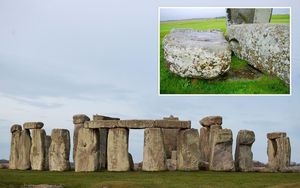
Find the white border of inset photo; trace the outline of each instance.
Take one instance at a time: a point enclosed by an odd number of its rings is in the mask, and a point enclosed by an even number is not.
[[[158,75],[157,80],[157,91],[159,96],[195,96],[193,97],[202,96],[276,96],[274,97],[283,96],[292,96],[292,85],[293,81],[292,72],[292,45],[292,10],[290,6],[288,7],[278,7],[274,6],[270,7],[235,7],[229,6],[227,7],[158,7],[158,20],[157,22],[158,26],[157,37],[158,41],[158,45],[157,54],[158,52],[157,61],[158,61],[157,66]],[[174,9],[176,8],[185,8],[189,9],[198,8],[284,8],[289,9],[290,15],[289,25],[290,33],[290,87],[289,94],[161,94],[160,91],[160,23],[161,9]]]

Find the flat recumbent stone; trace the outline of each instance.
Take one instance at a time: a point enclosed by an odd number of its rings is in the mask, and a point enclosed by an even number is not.
[[[227,41],[226,41],[222,32],[218,30],[203,31],[199,31],[190,29],[173,29],[168,36],[167,34],[163,40],[164,56],[166,61],[168,65],[169,70],[174,73],[182,77],[202,78],[207,79],[211,79],[223,74],[228,71],[230,67],[231,57],[231,52],[230,47]]]

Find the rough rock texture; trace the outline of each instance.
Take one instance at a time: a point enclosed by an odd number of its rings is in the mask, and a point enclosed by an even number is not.
[[[286,168],[289,167],[290,163],[291,153],[291,149],[289,137],[283,136],[284,137],[280,137],[273,139],[268,139],[268,145],[267,149],[268,159],[268,163],[267,167],[272,170],[277,171],[281,171],[281,170]]]
[[[144,142],[143,163],[143,168],[142,166],[143,171],[161,171],[166,170],[166,155],[163,137],[162,129],[158,128],[146,128],[144,132]]]
[[[21,125],[14,124],[11,128],[12,137],[11,138],[10,152],[9,169],[16,169],[18,168],[19,156],[19,148],[21,135],[22,129]]]
[[[171,155],[173,150],[177,150],[177,137],[179,133],[179,130],[181,129],[162,129],[164,143],[165,147],[166,155],[167,159],[170,159],[171,157]]]
[[[170,171],[176,171],[177,169],[177,160],[169,159],[167,159],[166,162],[167,170]]]
[[[215,171],[232,171],[234,167],[233,159],[232,154],[232,140],[233,142],[232,135],[232,131],[229,129],[217,129],[213,131],[215,135],[214,135],[211,143],[212,143],[211,153],[210,158],[209,165],[209,169]]]
[[[46,155],[45,164],[45,170],[49,170],[49,150],[51,143],[51,136],[49,136],[47,135],[46,137],[45,148],[46,146],[45,151],[45,157]]]
[[[31,168],[30,159],[31,140],[30,131],[26,129],[27,130],[22,130],[21,133],[19,144],[19,153],[17,169],[22,170],[27,170]]]
[[[99,130],[97,129],[89,129],[81,128],[78,133],[78,141],[76,155],[75,171],[77,172],[84,171],[97,171],[99,167],[99,153],[100,155],[99,146],[99,140],[100,142],[99,135]]]
[[[204,127],[208,127],[214,125],[222,125],[222,117],[220,116],[210,116],[206,117],[200,120],[200,124]]]
[[[229,39],[232,51],[240,58],[248,61],[248,63],[261,71],[278,77],[286,83],[289,84],[290,82],[290,30],[288,24],[243,24],[239,25],[231,25],[227,27],[228,39]]]
[[[74,115],[73,118],[74,129],[73,138],[73,157],[74,163],[76,163],[76,159],[75,158],[77,149],[78,139],[78,133],[81,128],[83,128],[85,120],[86,121],[90,121],[90,118],[84,114],[76,114],[78,115]]]
[[[247,130],[240,130],[238,133],[236,141],[235,160],[235,167],[236,171],[245,171],[243,172],[253,171],[253,154],[251,150],[252,144],[254,143],[255,139],[255,135],[253,131]]]
[[[47,159],[46,152],[47,149],[46,144],[46,133],[44,129],[33,129],[32,132],[32,142],[30,155],[31,169],[34,170],[45,170],[47,169],[46,164],[46,157]]]
[[[99,164],[99,168],[102,169],[106,169],[107,167],[107,145],[108,129],[106,128],[99,128],[100,138],[100,147]],[[111,117],[95,114],[97,115],[93,115],[93,121],[106,120],[120,120],[120,118]]]
[[[164,56],[168,67],[170,71],[182,77],[202,78],[207,79],[211,79],[223,74],[229,70],[231,61],[231,52],[230,47],[228,43],[224,37],[223,32],[217,30],[205,31],[200,31],[189,29],[173,29],[163,40]]]
[[[202,161],[209,162],[209,160],[211,153],[212,143],[213,137],[215,133],[214,130],[221,129],[222,129],[221,125],[215,124],[216,125],[212,125],[205,127],[200,128],[200,137],[199,142],[200,156],[200,160]]]
[[[243,8],[237,9],[239,8],[228,8],[226,9],[227,17],[227,25],[233,24],[237,24],[256,23],[269,23],[271,19],[272,11],[272,9],[267,9],[261,8],[255,9]]]
[[[191,171],[199,170],[199,160],[200,156],[199,145],[199,134],[197,129],[187,129],[185,130],[181,130],[179,133],[177,141],[177,168],[178,170]]]
[[[70,134],[68,130],[66,129],[53,129],[51,135],[51,144],[49,150],[49,170],[52,171],[66,171],[70,169],[69,157],[70,153]]]
[[[41,122],[27,122],[23,124],[23,128],[26,129],[39,129],[43,128],[44,124]]]
[[[283,137],[286,137],[286,133],[284,132],[273,132],[271,133],[267,133],[267,138],[270,139],[275,139]]]
[[[108,137],[107,152],[107,170],[110,171],[129,171],[130,167],[128,155],[128,138],[129,130],[125,128],[111,128],[113,129],[109,129]]]
[[[131,154],[129,153],[128,152],[129,163],[131,172],[132,171],[134,171],[134,162]]]

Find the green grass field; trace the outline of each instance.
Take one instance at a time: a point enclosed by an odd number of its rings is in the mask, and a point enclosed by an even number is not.
[[[253,173],[221,172],[210,172],[206,171],[192,172],[181,172],[177,171],[171,172],[98,172],[86,173],[64,172],[50,172],[6,170],[2,169],[0,171],[0,187],[7,187],[14,188],[22,186],[20,185],[37,184],[49,184],[62,185],[68,188],[91,188],[110,187],[114,188],[116,187],[120,188],[159,187],[171,187],[175,188],[183,187],[187,187],[191,188],[196,187],[206,187],[210,188],[215,187],[229,188],[242,187],[300,187],[300,173]]]
[[[221,79],[207,80],[184,78],[175,75],[169,72],[164,61],[162,45],[162,41],[165,35],[169,33],[172,28],[190,28],[200,30],[219,29],[226,33],[226,22],[224,17],[219,19],[195,20],[161,22],[160,25],[160,93],[163,94],[289,94],[290,90],[289,86],[284,84],[280,79],[264,74],[254,79],[245,78],[233,79]],[[232,57],[231,70],[237,70],[246,69],[250,66],[245,61],[241,60],[234,55]],[[273,15],[271,21],[273,23],[289,23],[289,15]]]

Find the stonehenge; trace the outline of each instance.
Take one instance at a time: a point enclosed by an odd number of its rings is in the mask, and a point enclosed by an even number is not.
[[[91,172],[104,170],[111,171],[129,171],[139,169],[145,171],[197,171],[201,170],[222,171],[232,171],[249,172],[253,171],[270,172],[296,172],[290,165],[291,152],[290,141],[285,132],[273,132],[267,134],[268,142],[267,148],[268,162],[267,167],[263,169],[254,169],[253,160],[253,154],[251,148],[255,140],[255,133],[250,130],[240,130],[237,135],[236,139],[235,158],[233,159],[232,149],[233,135],[231,130],[223,127],[223,120],[221,116],[209,116],[202,118],[199,122],[201,126],[200,131],[191,127],[191,121],[179,120],[179,118],[171,116],[156,120],[121,120],[117,118],[99,115],[94,115],[92,121],[85,114],[73,115],[74,130],[73,139],[74,162],[75,172]],[[71,170],[69,158],[70,156],[70,132],[66,129],[53,129],[50,137],[43,128],[44,124],[41,122],[25,122],[23,126],[16,124],[12,125],[10,130],[11,134],[11,147],[10,154],[9,169],[32,170],[66,171]],[[131,155],[128,150],[129,144],[128,142],[130,129],[144,129],[144,142],[143,161],[140,163],[139,168],[135,168],[135,164]]]

